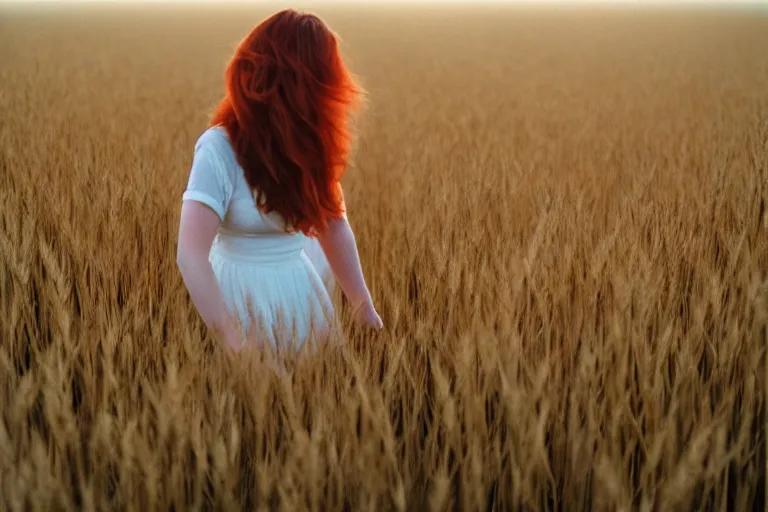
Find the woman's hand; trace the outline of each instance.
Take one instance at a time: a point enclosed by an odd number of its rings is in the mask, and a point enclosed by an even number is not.
[[[354,315],[356,320],[377,330],[381,330],[383,327],[383,322],[372,303],[368,302],[364,302],[357,310]]]
[[[239,352],[243,346],[243,340],[241,332],[235,321],[230,316],[227,319],[218,331],[223,340],[228,351],[235,353]]]

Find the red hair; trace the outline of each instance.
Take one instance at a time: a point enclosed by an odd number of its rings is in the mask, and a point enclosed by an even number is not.
[[[225,127],[239,163],[260,207],[267,212],[275,211],[283,217],[289,231],[298,230],[308,235],[325,228],[329,219],[341,217],[345,209],[340,180],[347,166],[352,139],[348,124],[348,114],[363,92],[342,62],[337,37],[317,16],[288,9],[269,16],[253,29],[238,46],[226,69],[226,93],[212,116],[211,125]]]

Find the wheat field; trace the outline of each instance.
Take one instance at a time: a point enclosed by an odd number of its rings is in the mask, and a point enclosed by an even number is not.
[[[315,9],[342,37],[347,61],[369,93],[352,164],[343,182],[367,280],[386,326],[376,335],[347,326],[334,345],[277,360],[268,352],[228,359],[198,317],[175,264],[176,229],[194,142],[223,90],[224,66],[238,40],[271,9],[251,6],[46,6],[0,7],[0,507],[12,510],[760,510],[766,507],[766,351],[768,298],[768,13],[758,11],[600,8],[319,7]]]

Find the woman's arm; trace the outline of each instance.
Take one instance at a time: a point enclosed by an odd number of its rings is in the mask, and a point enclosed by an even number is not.
[[[221,333],[229,346],[236,350],[241,347],[239,331],[228,311],[209,259],[209,252],[221,219],[211,208],[195,200],[186,200],[182,204],[177,251],[177,263],[194,305],[209,329]]]
[[[349,300],[353,310],[362,314],[365,321],[378,328],[382,328],[382,322],[375,310],[371,296],[363,275],[354,234],[345,216],[341,218],[331,220],[325,230],[318,233],[317,238],[328,260],[330,266],[342,290]]]

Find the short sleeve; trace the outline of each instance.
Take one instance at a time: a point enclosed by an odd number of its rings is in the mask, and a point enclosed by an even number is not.
[[[192,164],[186,189],[183,194],[182,201],[195,200],[208,206],[216,212],[220,219],[224,220],[231,198],[233,188],[223,162],[212,141],[201,139],[196,145]]]

